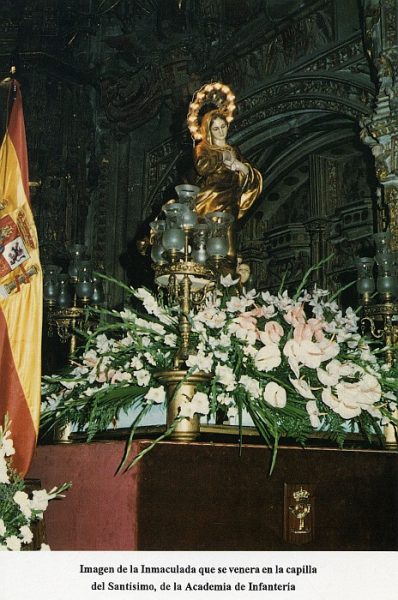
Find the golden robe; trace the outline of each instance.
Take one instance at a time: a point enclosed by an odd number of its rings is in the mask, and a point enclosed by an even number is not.
[[[195,149],[194,153],[195,167],[201,178],[199,184],[201,189],[196,199],[196,211],[200,216],[215,211],[224,211],[233,215],[236,220],[242,218],[262,191],[262,177],[260,173],[242,158],[238,150],[230,146],[226,146],[223,148],[211,145],[204,139]],[[237,171],[233,171],[226,166],[223,161],[223,154],[226,150],[231,152],[232,156],[246,165],[248,169],[247,175]]]

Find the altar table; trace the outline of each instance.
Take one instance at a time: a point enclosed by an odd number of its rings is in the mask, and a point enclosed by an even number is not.
[[[47,489],[67,481],[73,482],[64,499],[51,501],[44,517],[48,542],[53,550],[370,550],[398,550],[398,454],[396,450],[367,450],[312,447],[304,449],[296,446],[280,447],[274,472],[269,476],[271,450],[259,444],[245,444],[240,455],[237,443],[209,442],[182,443],[167,441],[161,442],[127,473],[115,475],[124,450],[124,440],[112,440],[89,443],[50,444],[38,446],[28,477],[40,479],[42,487]],[[133,449],[135,453],[147,447],[150,442],[144,439],[134,442]]]

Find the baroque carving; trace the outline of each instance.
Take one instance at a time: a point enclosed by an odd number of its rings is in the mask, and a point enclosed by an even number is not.
[[[370,106],[373,96],[372,91],[364,89],[360,84],[356,85],[349,81],[341,79],[331,79],[323,76],[313,77],[303,78],[290,78],[286,81],[278,82],[249,97],[242,100],[239,106],[241,118],[237,117],[239,128],[250,125],[250,120],[245,116],[255,110],[261,111],[262,116],[268,114],[275,114],[283,112],[279,104],[288,104],[282,109],[311,108],[320,108],[337,112],[342,112],[357,119],[362,114],[370,114]],[[275,110],[274,104],[279,103]]]
[[[312,59],[304,68],[305,71],[338,70],[343,68],[346,69],[348,64],[351,65],[358,62],[364,62],[363,43],[361,36],[359,34],[355,34],[350,40],[346,41],[338,47],[331,50],[319,57]]]
[[[179,143],[174,139],[170,138],[160,145],[148,152],[145,159],[145,179],[143,213],[144,217],[149,217],[154,207],[160,205],[163,199],[162,195],[166,189],[176,181],[176,164],[178,159],[182,153]]]

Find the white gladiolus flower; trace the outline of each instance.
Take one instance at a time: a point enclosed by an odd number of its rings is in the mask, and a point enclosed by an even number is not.
[[[159,386],[161,387],[155,388],[151,387],[148,391],[145,396],[147,403],[151,403],[160,404],[165,402],[166,398],[166,394],[165,390],[163,386]]]
[[[42,543],[40,549],[40,551],[50,551],[51,549],[49,545],[45,543]]]
[[[282,294],[278,293],[278,295],[274,302],[278,309],[282,311],[288,311],[293,304],[293,300],[289,297],[287,290],[285,290]]]
[[[128,332],[125,337],[124,337],[116,342],[113,346],[113,349],[116,350],[118,346],[119,345],[123,347],[128,347],[132,345],[133,341],[134,341],[130,332]]]
[[[286,405],[287,399],[286,390],[281,386],[275,382],[269,382],[264,389],[263,396],[264,400],[272,406],[276,408],[282,408]]]
[[[219,404],[226,405],[226,406],[230,405],[233,401],[233,399],[231,396],[222,393],[217,396],[217,400]]]
[[[178,416],[182,417],[183,418],[192,419],[195,413],[194,409],[190,401],[186,400],[186,401],[182,402],[179,408],[179,411]]]
[[[68,381],[64,380],[60,383],[68,390],[72,390],[80,383],[77,381]]]
[[[134,377],[136,377],[138,385],[141,386],[147,386],[150,380],[151,376],[151,375],[148,370],[142,369],[138,371],[134,371]]]
[[[13,535],[6,538],[6,545],[9,550],[16,551],[20,551],[21,549],[21,540],[15,535]]]
[[[88,351],[83,354],[83,363],[88,366],[91,367],[96,367],[100,358],[95,350],[94,351],[93,349]]]
[[[144,364],[143,363],[143,362],[139,356],[136,356],[132,358],[130,362],[130,366],[137,371],[143,369]]]
[[[4,523],[3,519],[0,518],[0,536],[4,536],[6,532],[6,527]]]
[[[31,508],[31,501],[30,501],[28,496],[25,492],[21,491],[18,491],[14,494],[13,499],[19,506],[22,513],[28,518],[30,518],[32,513]]]
[[[244,375],[242,375],[239,381],[239,382],[249,393],[253,398],[259,398],[261,394],[261,390],[260,385],[258,381],[248,376]]]
[[[255,358],[257,355],[258,351],[255,346],[249,343],[247,343],[243,348],[243,352],[245,356],[250,356],[248,357]]]
[[[5,459],[1,454],[0,457],[0,483],[4,483],[7,484],[10,482],[9,477],[7,466]]]
[[[277,299],[277,297],[272,295],[267,291],[268,292],[261,292],[261,297],[263,301],[267,304],[272,305],[276,303]]]
[[[236,381],[234,373],[232,369],[226,365],[217,365],[215,370],[215,374],[217,378],[221,385],[225,386],[226,391],[233,391],[236,386]]]
[[[192,398],[191,403],[196,411],[194,412],[204,415],[208,415],[210,408],[208,395],[202,392],[196,392]]]
[[[114,311],[115,313],[120,314],[123,320],[128,321],[135,321],[135,313],[133,313],[130,309],[126,308],[124,310],[120,311],[120,313],[117,312],[119,311]]]
[[[139,288],[134,291],[137,298],[141,300],[143,304],[145,309],[148,313],[153,315],[158,318],[161,323],[168,324],[172,322],[172,319],[165,309],[159,306],[158,302],[152,294],[143,288]]]
[[[270,305],[261,307],[262,316],[267,319],[271,319],[275,316],[277,312],[273,304]]]
[[[196,392],[190,401],[188,400],[181,405],[180,410],[179,416],[186,418],[192,418],[196,414],[200,414],[207,415],[210,409],[209,400],[207,394],[200,392]]]
[[[238,408],[235,406],[230,406],[227,412],[227,418],[230,419],[234,419],[238,414]]]
[[[230,323],[228,328],[230,333],[235,335],[237,339],[244,341],[248,344],[253,346],[256,342],[257,338],[257,333],[255,329],[251,329],[244,327],[239,323]]]
[[[207,321],[207,326],[212,329],[222,329],[224,326],[226,322],[226,316],[225,312],[221,311],[215,313],[212,318]]]
[[[174,334],[168,334],[164,336],[164,341],[166,345],[172,347],[176,347],[177,345],[177,336]]]
[[[132,380],[132,376],[131,373],[124,371],[116,371],[113,375],[111,379],[111,384],[124,381],[128,382]]]
[[[10,456],[15,454],[15,449],[13,445],[13,441],[10,436],[12,434],[8,431],[6,431],[2,439],[2,446],[0,450],[1,453],[6,456]]]
[[[227,302],[226,307],[227,311],[232,313],[237,312],[244,312],[248,304],[246,299],[241,297],[235,296],[234,296]]]
[[[232,286],[237,284],[240,280],[239,276],[237,279],[233,279],[230,273],[228,273],[225,277],[221,275],[220,278],[220,282],[223,287],[228,288]]]
[[[213,357],[212,353],[207,356],[202,352],[199,351],[196,355],[191,355],[187,358],[186,365],[190,368],[194,366],[196,371],[202,371],[210,374],[213,364]]]
[[[89,387],[84,391],[84,395],[90,397],[94,395],[100,388],[94,387]]]
[[[111,347],[112,341],[108,339],[106,335],[105,334],[101,334],[96,337],[96,345],[97,349],[100,354],[103,354],[109,351]]]
[[[33,539],[33,533],[30,528],[26,525],[24,525],[20,527],[20,533],[22,537],[22,543],[26,543],[26,544],[30,543]]]
[[[144,356],[148,363],[153,366],[156,366],[156,361],[154,357],[148,352],[145,352],[143,356]],[[150,345],[149,343],[148,345]]]
[[[214,352],[214,356],[220,361],[223,363],[224,363],[228,362],[229,358],[229,356],[228,352],[224,352],[220,350],[215,350]]]
[[[88,367],[79,365],[72,370],[71,374],[77,377],[80,377],[87,374],[89,371]]]
[[[42,512],[47,509],[49,500],[51,499],[51,495],[44,489],[40,490],[34,490],[32,494],[31,507],[34,510]]]
[[[313,400],[309,400],[306,404],[306,409],[308,413],[311,424],[314,429],[316,429],[320,427],[321,423],[319,417],[319,411],[316,402]]]
[[[292,384],[298,393],[303,397],[309,399],[315,399],[315,397],[312,391],[308,382],[303,379],[292,379],[289,375],[289,379]]]
[[[278,346],[275,344],[270,344],[261,348],[258,352],[254,359],[255,366],[259,371],[263,371],[267,372],[277,367],[281,364],[281,353]]]
[[[231,336],[225,333],[221,333],[221,334],[218,341],[219,341],[219,345],[224,348],[229,348],[231,344]]]

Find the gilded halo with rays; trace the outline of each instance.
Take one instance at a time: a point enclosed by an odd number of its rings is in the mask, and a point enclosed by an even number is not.
[[[226,85],[218,82],[207,83],[194,93],[193,98],[189,106],[187,117],[187,122],[189,130],[194,141],[199,141],[203,138],[200,132],[199,113],[204,105],[208,104],[218,108],[218,109],[225,117],[228,123],[232,122],[234,118],[235,104],[235,96],[230,88]]]

